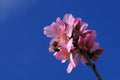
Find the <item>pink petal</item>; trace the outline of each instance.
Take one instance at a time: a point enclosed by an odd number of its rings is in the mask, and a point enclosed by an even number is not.
[[[67,24],[66,31],[68,37],[71,37],[73,28],[74,20],[74,16],[73,18],[72,14],[66,14],[63,19],[63,21]]]
[[[73,57],[72,53],[71,55],[70,53],[70,61],[73,66],[74,67],[75,67],[75,63]]]
[[[77,65],[80,58],[79,54],[75,54],[77,55],[74,57],[75,66],[76,68],[76,64]]]
[[[91,53],[99,48],[99,43],[97,42],[95,42],[90,51]]]
[[[63,32],[64,32],[66,28],[66,27],[63,21],[58,17],[56,20],[56,22],[58,25],[62,33]]]
[[[56,52],[52,55],[54,55],[56,59],[61,60],[65,59],[64,58],[64,56],[62,52],[60,51],[58,52]]]
[[[59,39],[59,46],[66,49],[67,50],[66,46],[67,46],[68,41],[64,38],[66,38],[66,35],[64,35],[60,36],[63,38]]]
[[[94,31],[92,30],[87,30],[83,31],[83,34],[90,34]]]
[[[64,63],[67,61],[65,60],[60,61],[63,63]]]
[[[46,26],[44,29],[44,34],[48,37],[52,38],[58,36],[60,32],[59,28],[58,30],[58,26],[54,21],[50,26]]]
[[[70,37],[72,36],[72,32],[73,28],[72,26],[67,26],[66,31],[67,36]]]
[[[77,24],[78,25],[79,25],[80,27],[81,21],[82,23],[81,18],[75,18],[74,25],[75,28]]]
[[[91,34],[94,39],[96,38],[96,31],[94,29],[93,32]]]
[[[70,51],[71,50],[73,46],[72,41],[73,43],[73,39],[71,38],[68,42],[66,47],[69,53]]]
[[[84,22],[81,27],[80,30],[82,33],[85,29],[86,31],[86,29],[88,26],[88,24]]]
[[[84,44],[84,42],[83,37],[79,36],[78,43],[78,44],[81,48]]]
[[[51,29],[54,33],[55,35],[56,33],[56,36],[60,35],[61,30],[60,29],[59,24],[55,23],[54,21],[51,25]]]
[[[84,39],[84,41],[86,45],[87,48],[91,48],[93,45],[95,41],[96,34],[97,33],[93,30],[91,34],[87,34]]]
[[[72,71],[73,67],[73,66],[70,62],[67,69],[67,73],[70,73]]]
[[[44,34],[48,37],[52,38],[56,36],[56,33],[55,35],[53,31],[52,31],[50,26],[46,26],[44,29]]]
[[[56,59],[61,60],[66,60],[69,56],[69,54],[66,49],[63,48],[62,50],[61,48],[59,52],[56,52],[52,55],[54,55]]]
[[[49,50],[50,52],[54,52],[54,51],[50,46]]]
[[[84,39],[84,41],[86,45],[87,48],[91,48],[94,42],[93,38],[92,38],[91,34],[87,34]]]
[[[89,63],[88,62],[83,55],[82,57],[81,55],[81,62],[85,65],[87,64],[85,63]]]
[[[75,66],[76,68],[76,64],[77,65],[80,58],[79,54],[77,54],[74,58],[74,64],[75,64],[74,66],[72,62],[70,62],[67,69],[67,73],[70,73]]]
[[[73,26],[74,22],[74,16],[73,18],[72,14],[66,14],[63,19],[63,21],[69,25],[69,26]]]

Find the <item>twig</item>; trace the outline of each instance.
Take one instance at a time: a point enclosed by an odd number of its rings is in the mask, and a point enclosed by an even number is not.
[[[85,54],[84,53],[81,49],[79,49],[82,54],[88,62],[88,65],[91,67],[95,74],[98,79],[98,80],[102,80],[102,78],[96,68],[95,64],[92,63],[87,55]]]

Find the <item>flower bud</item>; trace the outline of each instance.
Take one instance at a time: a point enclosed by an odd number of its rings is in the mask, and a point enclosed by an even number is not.
[[[102,48],[100,48],[95,51],[95,55],[101,55],[99,54],[103,53],[104,49]]]
[[[93,57],[92,55],[92,60],[97,61],[98,60],[98,56],[94,55]]]
[[[83,48],[84,44],[83,38],[80,36],[78,40],[78,42],[79,48]]]

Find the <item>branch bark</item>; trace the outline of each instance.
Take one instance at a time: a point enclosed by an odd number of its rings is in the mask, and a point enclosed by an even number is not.
[[[102,78],[96,68],[95,64],[93,64],[87,55],[80,49],[79,49],[82,54],[88,62],[88,65],[91,67],[95,74],[98,79],[98,80],[102,80]]]

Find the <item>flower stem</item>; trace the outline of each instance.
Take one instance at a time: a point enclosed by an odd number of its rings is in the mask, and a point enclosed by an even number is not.
[[[91,67],[95,74],[98,79],[98,80],[102,80],[102,78],[96,68],[95,64],[92,63],[88,56],[84,53],[83,52],[81,49],[79,49],[82,54],[88,62],[88,65]]]

